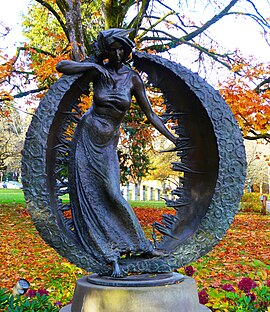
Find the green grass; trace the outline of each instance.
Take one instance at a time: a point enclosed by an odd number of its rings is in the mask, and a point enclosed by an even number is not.
[[[163,201],[129,201],[129,202],[132,207],[147,208],[147,207],[152,208],[165,208],[166,206],[165,202]]]
[[[19,189],[0,189],[0,204],[15,204],[13,203],[25,205],[24,194],[23,196],[23,191]]]
[[[24,194],[23,196],[23,191],[19,189],[0,189],[0,204],[13,204],[13,203],[25,205]],[[164,201],[130,201],[131,206],[134,207],[139,207],[146,208],[144,207],[158,208],[162,208],[166,207],[166,206]],[[63,196],[62,197],[63,202],[68,202],[69,198],[68,194]]]
[[[23,191],[20,189],[0,189],[0,204],[14,204],[14,203],[18,204],[25,205],[25,201]],[[68,202],[69,200],[69,195],[67,194],[63,196],[62,197],[63,202]]]
[[[24,198],[23,191],[19,189],[0,189],[0,204],[20,204],[25,206],[25,202]],[[245,193],[242,199],[240,212],[261,212],[261,204],[259,194],[255,193]],[[132,207],[143,208],[154,208],[161,209],[166,207],[165,201],[136,201],[132,200],[128,202],[130,203]],[[69,195],[67,194],[61,197],[63,202],[69,202]]]

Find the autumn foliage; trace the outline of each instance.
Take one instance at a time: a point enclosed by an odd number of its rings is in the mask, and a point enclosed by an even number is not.
[[[245,63],[239,63],[232,68],[232,74],[220,87],[220,91],[225,100],[232,110],[238,122],[244,137],[248,139],[255,139],[262,138],[270,140],[270,93],[269,82],[266,81],[270,73],[270,65],[262,64],[252,65],[252,63]]]
[[[222,289],[230,286],[236,289],[240,282],[241,287],[248,287],[248,283],[243,278],[250,278],[259,286],[265,285],[269,279],[270,273],[270,245],[269,216],[263,216],[256,214],[241,214],[236,217],[234,222],[229,230],[220,243],[209,253],[194,263],[189,264],[192,267],[179,269],[181,273],[188,274],[195,278],[202,300],[207,300],[207,305],[212,307],[223,304],[221,300]],[[26,278],[31,284],[32,289],[45,288],[55,300],[65,303],[71,299],[76,279],[87,273],[71,264],[56,253],[53,249],[46,245],[37,232],[26,209],[19,204],[1,205],[0,224],[1,237],[0,242],[0,257],[1,261],[0,272],[1,287],[12,288],[19,278]],[[167,208],[136,207],[135,213],[146,231],[150,235],[152,222],[160,220],[163,213],[169,213]],[[234,311],[221,309],[213,311]]]
[[[150,1],[126,1],[120,4],[113,1],[58,1],[52,0],[40,1],[36,0],[32,3],[28,13],[23,20],[24,31],[29,43],[18,48],[14,57],[10,57],[0,50],[0,102],[8,103],[13,100],[31,94],[36,101],[36,94],[40,99],[49,87],[59,76],[54,67],[60,60],[70,58],[81,60],[93,52],[92,44],[99,31],[105,27],[125,27],[127,23],[128,13],[131,8],[136,9],[138,14],[136,18],[132,20],[128,27],[134,27],[134,33],[131,34],[139,49],[154,53],[167,51],[177,46],[186,45],[190,48],[199,64],[208,58],[216,64],[221,65],[233,74],[219,87],[223,96],[232,109],[243,133],[246,138],[255,139],[262,138],[269,139],[269,64],[258,64],[255,60],[241,57],[239,51],[219,53],[219,45],[207,45],[210,40],[206,29],[228,15],[232,15],[254,19],[264,30],[266,35],[269,28],[269,18],[263,16],[256,4],[249,0],[240,11],[237,7],[239,1],[231,1],[225,6],[214,1],[213,5],[217,13],[205,23],[196,21],[180,11],[186,6],[180,4],[179,11],[170,9],[169,5],[159,1],[155,3],[157,12],[152,11]],[[141,135],[147,137],[147,130]],[[156,101],[152,96],[153,107]],[[206,7],[211,3],[207,1]],[[28,97],[27,101],[31,102]]]

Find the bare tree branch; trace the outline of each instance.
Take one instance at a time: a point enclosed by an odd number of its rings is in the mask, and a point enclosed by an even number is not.
[[[40,87],[40,88],[27,91],[18,93],[19,94],[13,95],[12,96],[13,99],[17,98],[21,98],[29,95],[32,94],[38,93],[45,90],[48,90],[48,87]],[[0,102],[9,101],[13,100],[9,97],[4,97],[6,98],[0,98]]]
[[[24,46],[26,47],[19,47],[17,48],[17,52],[19,55],[20,51],[28,51],[33,50],[39,53],[40,53],[51,56],[52,57],[56,57],[56,55],[52,53],[36,47]]]
[[[175,13],[175,11],[172,11],[168,12],[157,20],[154,24],[152,24],[149,28],[144,30],[141,34],[137,36],[137,40],[140,40],[147,32],[151,30],[167,18],[168,16],[176,14]]]
[[[243,135],[244,139],[250,140],[254,140],[263,139],[267,141],[268,142],[270,142],[270,135],[269,133],[261,134],[254,133],[254,135],[252,136],[248,135],[244,136]]]
[[[165,52],[182,44],[185,44],[190,46],[201,52],[202,52],[210,57],[230,70],[232,67],[229,63],[229,61],[233,62],[233,59],[231,58],[229,53],[223,54],[212,52],[208,49],[196,43],[189,42],[185,42],[182,38],[178,39],[167,34],[169,36],[167,37],[159,37],[157,40],[157,37],[144,37],[143,40],[153,41],[156,40],[160,41],[164,41],[164,43],[160,44],[155,44],[144,49],[142,50],[155,50],[158,52]],[[163,31],[155,31],[157,32],[164,33]],[[220,59],[223,58],[224,60]],[[225,60],[226,58],[227,62]]]
[[[50,4],[43,0],[34,0],[39,3],[46,8],[52,13],[57,20],[61,26],[67,38],[69,38],[68,30],[67,30],[66,26],[61,17],[56,11]],[[61,4],[58,5],[61,11]],[[61,1],[57,1],[57,5],[59,2]]]
[[[260,19],[260,21],[262,21],[264,25],[268,27],[269,29],[269,24],[267,20],[262,16],[253,2],[254,1],[248,0],[246,0],[247,2],[251,4],[257,14],[257,20],[259,15]]]
[[[7,36],[10,31],[10,28],[4,25],[4,24],[1,20],[0,22],[0,26],[1,30],[0,33],[0,37],[4,37]]]
[[[238,1],[239,0],[232,0],[229,4],[229,5],[224,8],[221,12],[208,21],[201,27],[187,35],[181,38],[181,39],[185,41],[189,41],[197,36],[202,33],[212,25],[214,24],[226,15],[227,15],[229,11]]]
[[[142,21],[145,16],[147,10],[149,6],[150,0],[142,0],[141,5],[141,7],[138,13],[130,23],[128,26],[128,28],[134,28],[135,31],[132,33],[131,34],[131,39],[135,40],[134,39],[137,35],[140,27],[142,23]]]
[[[267,84],[270,84],[270,77],[268,77],[268,78],[264,80],[259,84],[258,84],[254,90],[255,90],[255,92],[259,94],[260,93],[266,92],[265,91],[270,89],[270,87],[265,88],[261,89],[261,87]]]

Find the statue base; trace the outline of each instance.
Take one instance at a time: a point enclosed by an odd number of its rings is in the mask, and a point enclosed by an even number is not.
[[[211,311],[206,307],[199,304],[198,294],[195,280],[189,277],[176,273],[163,273],[161,274],[147,274],[133,275],[122,278],[103,277],[95,274],[81,278],[77,281],[73,299],[71,304],[62,308],[59,312],[121,312],[125,311],[134,312],[204,312]]]

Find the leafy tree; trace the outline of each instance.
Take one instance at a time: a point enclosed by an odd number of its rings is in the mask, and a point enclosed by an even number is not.
[[[59,76],[55,69],[55,65],[62,59],[70,58],[79,61],[92,53],[93,47],[92,43],[98,32],[103,28],[118,27],[135,29],[130,35],[137,45],[137,49],[147,51],[152,53],[171,52],[177,47],[179,52],[192,55],[194,63],[201,72],[210,70],[214,67],[228,70],[233,74],[221,85],[221,90],[224,97],[233,110],[245,137],[249,139],[263,138],[269,140],[270,133],[269,116],[269,66],[265,64],[259,64],[257,60],[244,58],[238,50],[232,51],[223,48],[215,39],[211,37],[210,28],[221,23],[223,19],[235,17],[244,21],[248,19],[254,21],[254,25],[259,25],[266,41],[269,33],[269,10],[262,10],[257,2],[250,0],[225,0],[219,1],[202,0],[199,5],[196,1],[172,1],[168,4],[161,0],[131,0],[127,1],[111,0],[33,0],[30,5],[29,12],[24,21],[25,34],[29,42],[18,48],[16,56],[9,58],[0,50],[0,102],[2,102],[2,112],[5,112],[7,103],[30,94],[41,96]],[[191,14],[198,6],[205,14],[195,17]],[[3,27],[0,36],[7,36],[8,30]],[[212,17],[205,13],[209,11],[213,12]],[[127,130],[126,135],[131,136]],[[268,6],[268,0],[264,0]]]
[[[152,159],[153,143],[159,134],[159,133],[150,126],[149,122],[144,114],[135,101],[133,103],[131,109],[127,114],[122,125],[122,138],[121,143],[118,147],[118,153],[120,164],[121,174],[121,182],[124,186],[128,182],[134,183],[136,187],[135,193],[138,193],[142,180],[153,170]],[[157,115],[161,116],[165,109],[163,96],[159,89],[149,86],[147,86],[148,92],[151,102]]]
[[[251,140],[264,139],[270,142],[270,86],[268,77],[270,73],[270,64],[257,64],[254,68],[250,68],[250,65],[243,61],[241,65],[237,65],[233,72],[240,69],[244,72],[241,76],[235,77],[234,73],[231,74],[225,82],[220,87],[220,91],[236,117],[243,134],[244,138]]]
[[[159,137],[156,141],[154,145],[154,149],[150,152],[150,156],[152,160],[152,166],[153,168],[147,177],[153,180],[157,180],[161,181],[164,185],[168,182],[177,186],[179,183],[180,174],[175,171],[171,171],[172,164],[171,166],[172,161],[179,161],[175,153],[170,152],[166,152],[170,147],[163,137]]]
[[[244,107],[241,101],[234,101],[235,96],[242,98],[248,88],[251,97],[253,95],[252,90],[260,96],[258,100],[264,102],[269,99],[269,67],[265,66],[263,71],[258,70],[258,61],[244,59],[238,51],[230,51],[223,48],[210,35],[209,29],[226,18],[233,17],[252,20],[259,25],[266,40],[269,32],[269,19],[256,2],[249,0],[213,1],[205,0],[200,2],[199,9],[214,12],[213,16],[205,19],[202,13],[199,19],[192,19],[191,13],[198,4],[194,1],[172,1],[169,5],[160,0],[121,1],[117,0],[110,1],[106,0],[93,1],[89,0],[76,1],[70,0],[36,0],[31,2],[29,14],[24,23],[25,31],[29,41],[25,46],[18,48],[17,55],[13,58],[7,59],[4,54],[0,54],[2,61],[0,79],[0,101],[7,101],[45,90],[58,76],[55,70],[55,64],[61,59],[70,57],[79,61],[91,52],[93,40],[100,29],[112,27],[134,28],[132,35],[137,44],[138,49],[157,52],[172,51],[174,47],[188,48],[199,68],[207,68],[220,66],[232,71],[238,77],[245,77],[257,84],[252,88],[249,83],[245,88],[241,82],[235,90],[231,93],[230,81],[222,86],[224,96],[230,105]],[[247,122],[237,112],[236,114],[245,136],[252,139],[263,138],[269,139],[269,124],[265,126],[257,122],[257,118],[252,118]],[[35,81],[38,87],[23,89],[27,86],[33,86],[28,84],[31,79]],[[268,117],[269,112],[265,110],[261,113]],[[18,76],[22,83],[18,83]],[[265,5],[270,3],[265,0]],[[2,32],[6,36],[4,28]],[[23,56],[23,51],[27,54]]]
[[[22,149],[25,135],[25,128],[22,120],[16,110],[13,110],[13,112],[6,112],[6,117],[0,116],[0,166],[1,176],[6,172],[15,172],[19,174],[21,165],[20,163],[21,159],[21,155],[20,153]]]
[[[136,198],[138,197],[139,193],[140,186],[143,178],[148,174],[151,169],[151,163],[149,155],[149,152],[152,146],[151,147],[152,136],[154,136],[153,129],[149,129],[149,125],[146,124],[146,119],[143,113],[135,103],[133,103],[132,108],[125,118],[122,127],[122,135],[121,144],[119,145],[118,152],[121,174],[121,182],[124,186],[128,182],[134,183],[136,188],[135,192],[136,194]]]

